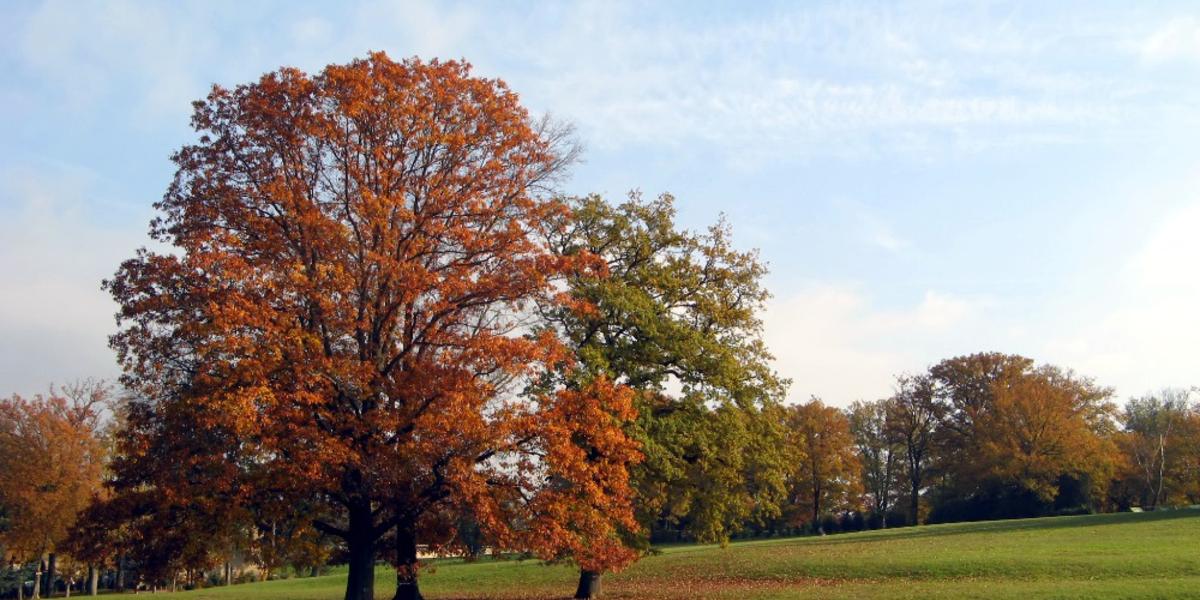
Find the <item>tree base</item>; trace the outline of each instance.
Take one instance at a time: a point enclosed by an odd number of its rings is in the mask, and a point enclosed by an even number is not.
[[[419,591],[419,587],[416,581],[398,583],[393,600],[425,600]]]
[[[574,596],[575,599],[588,599],[597,598],[600,594],[601,573],[597,572],[584,570],[580,572],[580,578],[577,590]]]

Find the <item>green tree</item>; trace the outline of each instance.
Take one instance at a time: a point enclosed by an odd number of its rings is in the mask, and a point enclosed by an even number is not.
[[[600,258],[606,266],[606,274],[577,273],[565,283],[572,297],[587,310],[548,310],[544,317],[569,341],[585,373],[606,376],[637,390],[638,418],[630,434],[641,442],[644,461],[632,469],[641,525],[648,530],[672,527],[699,541],[723,542],[749,522],[763,522],[779,513],[787,468],[776,410],[787,385],[769,367],[770,356],[762,340],[758,314],[768,296],[760,281],[767,271],[755,253],[733,249],[728,224],[722,220],[701,234],[677,227],[673,197],[664,195],[649,201],[635,194],[617,206],[596,195],[569,200],[571,211],[554,230],[551,245],[564,255],[589,254]],[[644,545],[646,538],[632,534],[630,543]],[[581,585],[580,596],[590,592]]]

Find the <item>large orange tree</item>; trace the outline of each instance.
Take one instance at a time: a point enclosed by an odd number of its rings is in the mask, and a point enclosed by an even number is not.
[[[252,505],[265,494],[303,509],[316,529],[344,540],[350,562],[346,600],[371,599],[375,558],[386,557],[397,567],[396,599],[417,598],[417,547],[454,544],[453,523],[468,513],[497,548],[524,548],[546,557],[581,554],[633,523],[625,466],[638,452],[621,425],[633,416],[630,393],[600,377],[557,389],[533,384],[571,361],[553,335],[531,335],[532,306],[555,296],[555,280],[569,271],[592,268],[587,257],[561,257],[544,248],[542,228],[564,208],[543,192],[573,157],[559,130],[531,118],[503,82],[472,76],[468,65],[457,62],[394,61],[379,52],[345,65],[331,65],[315,76],[286,68],[234,89],[216,88],[195,106],[193,125],[200,136],[172,157],[179,168],[150,230],[165,252],[141,251],[105,283],[120,307],[121,330],[111,339],[125,369],[124,384],[140,397],[122,441],[115,495],[160,490],[175,503],[200,502],[205,488],[219,490],[229,502]],[[233,468],[163,466],[157,438],[182,431],[202,442],[206,454],[186,462],[224,461]],[[603,553],[588,559],[603,567]]]

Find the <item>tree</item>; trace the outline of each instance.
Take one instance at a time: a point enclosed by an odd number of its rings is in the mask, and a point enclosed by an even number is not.
[[[570,356],[552,334],[528,335],[532,305],[555,302],[554,279],[571,270],[588,271],[587,258],[558,256],[543,245],[545,226],[565,209],[544,193],[575,156],[565,130],[547,121],[533,121],[503,82],[473,77],[466,63],[392,59],[379,52],[345,65],[331,65],[315,76],[285,68],[232,90],[218,87],[196,105],[192,122],[200,138],[173,155],[178,169],[150,232],[169,252],[138,251],[105,285],[119,305],[121,329],[111,340],[124,368],[123,382],[140,400],[122,440],[129,478],[114,485],[118,503],[145,489],[179,501],[201,524],[215,518],[206,499],[175,494],[177,479],[136,477],[132,473],[170,473],[150,451],[166,433],[183,427],[214,444],[229,466],[213,488],[240,507],[265,490],[307,510],[313,528],[344,541],[350,561],[346,600],[371,599],[375,558],[386,535],[397,576],[396,599],[419,598],[417,543],[443,549],[454,543],[452,514],[469,512],[496,548],[528,549],[549,558],[589,540],[615,538],[614,524],[631,520],[625,467],[637,453],[622,427],[634,415],[627,392],[601,377],[580,379],[578,385],[526,393],[530,383],[568,365]],[[593,569],[628,560],[619,553],[589,555]],[[590,455],[576,444],[582,440],[599,451]]]
[[[808,402],[791,407],[789,418],[789,433],[800,457],[792,482],[795,506],[809,515],[809,521],[818,533],[824,534],[820,516],[829,512],[857,508],[862,490],[861,481],[861,468],[847,417],[835,407],[826,406],[821,400],[814,398]]]
[[[995,384],[992,392],[994,405],[977,423],[979,455],[974,458],[986,469],[986,473],[1002,482],[1034,494],[1043,502],[1053,501],[1059,494],[1061,479],[1065,476],[1087,482],[1095,488],[1090,495],[1095,498],[1112,475],[1114,450],[1106,433],[1112,429],[1111,389],[1096,386],[1092,381],[1052,367],[1042,367],[1034,372]]]
[[[870,402],[858,401],[852,404],[848,412],[849,424],[862,466],[862,480],[874,514],[881,519],[880,524],[886,528],[886,516],[897,496],[896,489],[904,448],[887,428],[887,418],[890,406],[893,401],[889,399]]]
[[[59,389],[52,386],[49,394],[26,399],[16,395],[0,400],[0,465],[0,504],[8,515],[8,523],[0,538],[9,551],[40,564],[34,579],[34,597],[38,597],[44,587],[48,596],[53,595],[59,552],[67,542],[69,529],[97,491],[101,483],[105,456],[103,446],[97,434],[102,412],[109,397],[109,387],[102,381],[86,380]]]
[[[604,262],[605,273],[575,272],[564,282],[573,299],[590,307],[585,312],[554,307],[543,312],[548,326],[567,340],[584,373],[610,378],[635,389],[639,416],[628,432],[641,443],[645,460],[632,470],[639,521],[645,531],[673,529],[699,541],[724,543],[747,522],[778,515],[786,469],[778,420],[771,416],[787,384],[769,368],[770,356],[761,340],[759,312],[768,295],[760,283],[766,269],[754,253],[734,250],[728,225],[722,221],[700,234],[677,227],[673,197],[665,195],[649,200],[633,193],[627,201],[615,206],[597,195],[570,199],[571,210],[552,231],[551,244],[564,257],[591,255]],[[581,573],[580,597],[592,596],[599,573]],[[639,532],[629,532],[631,545],[646,545]]]
[[[920,495],[925,486],[936,436],[945,411],[935,398],[933,377],[923,375],[898,377],[897,390],[888,403],[885,429],[889,437],[898,441],[903,447],[905,466],[905,475],[909,485],[909,520],[912,525],[920,524]]]
[[[1185,465],[1186,435],[1189,418],[1193,409],[1190,399],[1191,390],[1177,389],[1166,389],[1157,394],[1129,400],[1124,407],[1122,418],[1125,434],[1122,438],[1122,445],[1135,471],[1134,476],[1142,486],[1141,505],[1153,510],[1165,501],[1173,488],[1179,487],[1186,479],[1186,475],[1180,472]]]
[[[943,485],[949,494],[962,498],[969,497],[984,491],[986,476],[977,460],[962,460],[961,456],[975,456],[979,454],[977,423],[993,410],[996,385],[1019,377],[1034,370],[1034,361],[1026,357],[995,352],[980,352],[944,360],[929,368],[928,375],[932,380],[938,403],[944,408],[936,444],[942,451],[936,458]]]

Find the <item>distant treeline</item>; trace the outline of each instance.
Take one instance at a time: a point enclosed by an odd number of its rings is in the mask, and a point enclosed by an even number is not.
[[[734,537],[855,531],[908,525],[1158,508],[1200,504],[1200,410],[1190,389],[1169,389],[1128,400],[1123,407],[1114,403],[1114,392],[1072,372],[1013,354],[980,353],[943,360],[923,373],[898,377],[893,396],[879,400],[855,402],[844,410],[828,406],[818,399],[780,409],[792,466],[786,477],[787,498],[776,513],[762,520],[748,520]],[[652,538],[656,541],[692,540],[686,521],[656,520]]]

